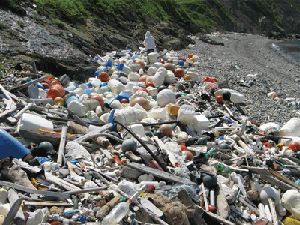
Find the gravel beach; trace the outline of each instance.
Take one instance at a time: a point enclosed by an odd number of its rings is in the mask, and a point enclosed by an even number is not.
[[[300,81],[299,77],[300,70],[298,65],[285,57],[274,44],[280,42],[276,40],[271,40],[266,37],[257,35],[231,33],[225,34],[218,33],[209,35],[211,39],[224,43],[224,46],[208,44],[196,39],[196,44],[187,49],[183,50],[177,53],[184,55],[189,54],[195,54],[199,55],[201,59],[196,69],[202,77],[207,76],[215,77],[220,81],[227,80],[230,88],[238,91],[247,97],[244,106],[241,107],[252,120],[260,123],[267,122],[276,122],[280,124],[287,122],[290,118],[299,116],[297,99],[300,93],[299,87]],[[274,91],[278,96],[278,98],[273,99],[267,95]]]

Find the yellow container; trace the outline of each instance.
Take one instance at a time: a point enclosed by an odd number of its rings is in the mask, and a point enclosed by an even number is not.
[[[56,97],[54,101],[55,103],[55,105],[59,105],[60,103],[60,106],[64,106],[64,99],[60,97]]]
[[[167,106],[167,111],[172,115],[176,115],[177,116],[178,115],[178,111],[180,107],[180,106],[177,105],[172,103],[169,103]]]
[[[284,225],[300,225],[300,221],[298,220],[292,219],[294,218],[287,217],[283,222]]]
[[[184,75],[184,80],[187,81],[191,80],[191,76],[190,75],[186,75],[185,77]]]

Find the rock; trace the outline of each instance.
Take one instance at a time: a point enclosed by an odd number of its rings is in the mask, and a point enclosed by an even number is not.
[[[142,176],[142,172],[139,171],[135,169],[130,168],[126,166],[124,166],[121,171],[121,175],[126,178],[133,179],[137,179],[141,174]]]

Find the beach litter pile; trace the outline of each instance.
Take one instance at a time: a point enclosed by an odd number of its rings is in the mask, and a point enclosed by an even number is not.
[[[162,224],[300,224],[300,173],[299,169],[300,155],[300,118],[292,118],[283,125],[271,122],[261,124],[253,120],[241,110],[246,98],[242,93],[231,88],[226,81],[200,75],[195,66],[199,64],[199,55],[180,55],[173,51],[156,52],[151,35],[147,32],[146,47],[139,52],[128,50],[114,51],[94,58],[99,64],[99,68],[83,83],[73,82],[67,74],[59,78],[36,70],[33,65],[34,72],[22,77],[7,76],[1,80],[0,129],[0,224]]]

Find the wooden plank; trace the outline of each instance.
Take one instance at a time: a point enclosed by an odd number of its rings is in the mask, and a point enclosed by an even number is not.
[[[50,191],[38,190],[26,187],[16,184],[9,182],[4,181],[0,181],[0,185],[17,189],[17,190],[21,190],[25,192],[38,194],[46,196],[56,197],[60,198],[69,199],[70,197],[69,195],[65,193],[55,192]]]
[[[176,182],[189,185],[197,185],[197,184],[187,179],[181,178],[179,177],[166,172],[148,167],[145,166],[137,163],[130,163],[126,166],[128,166],[135,169],[139,170],[152,175],[169,181]]]
[[[91,188],[76,190],[74,190],[63,192],[70,195],[75,194],[84,193],[88,193],[98,191],[107,189],[107,187],[94,187],[96,188]]]
[[[61,131],[61,138],[59,147],[58,152],[58,157],[57,162],[60,167],[62,163],[62,154],[64,153],[65,143],[66,143],[67,131],[68,127],[66,126],[64,126]]]
[[[245,168],[249,169],[251,171],[260,175],[260,178],[274,185],[283,190],[288,190],[292,189],[297,190],[296,188],[279,180],[275,177],[268,171],[267,170],[262,168],[256,167],[245,166]]]
[[[43,81],[47,78],[47,76],[43,76],[43,77],[36,79],[30,82],[28,82],[17,87],[11,89],[10,92],[16,92],[25,88],[26,88],[32,84],[33,84]]]
[[[99,134],[109,129],[114,125],[111,124],[107,124],[94,131],[92,131],[74,140],[74,141],[79,143],[84,141],[88,139],[94,138],[95,137]]]
[[[25,206],[46,206],[44,207],[49,206],[62,206],[71,207],[74,205],[67,202],[59,202],[45,201],[41,202],[33,201],[24,201],[23,204]]]

